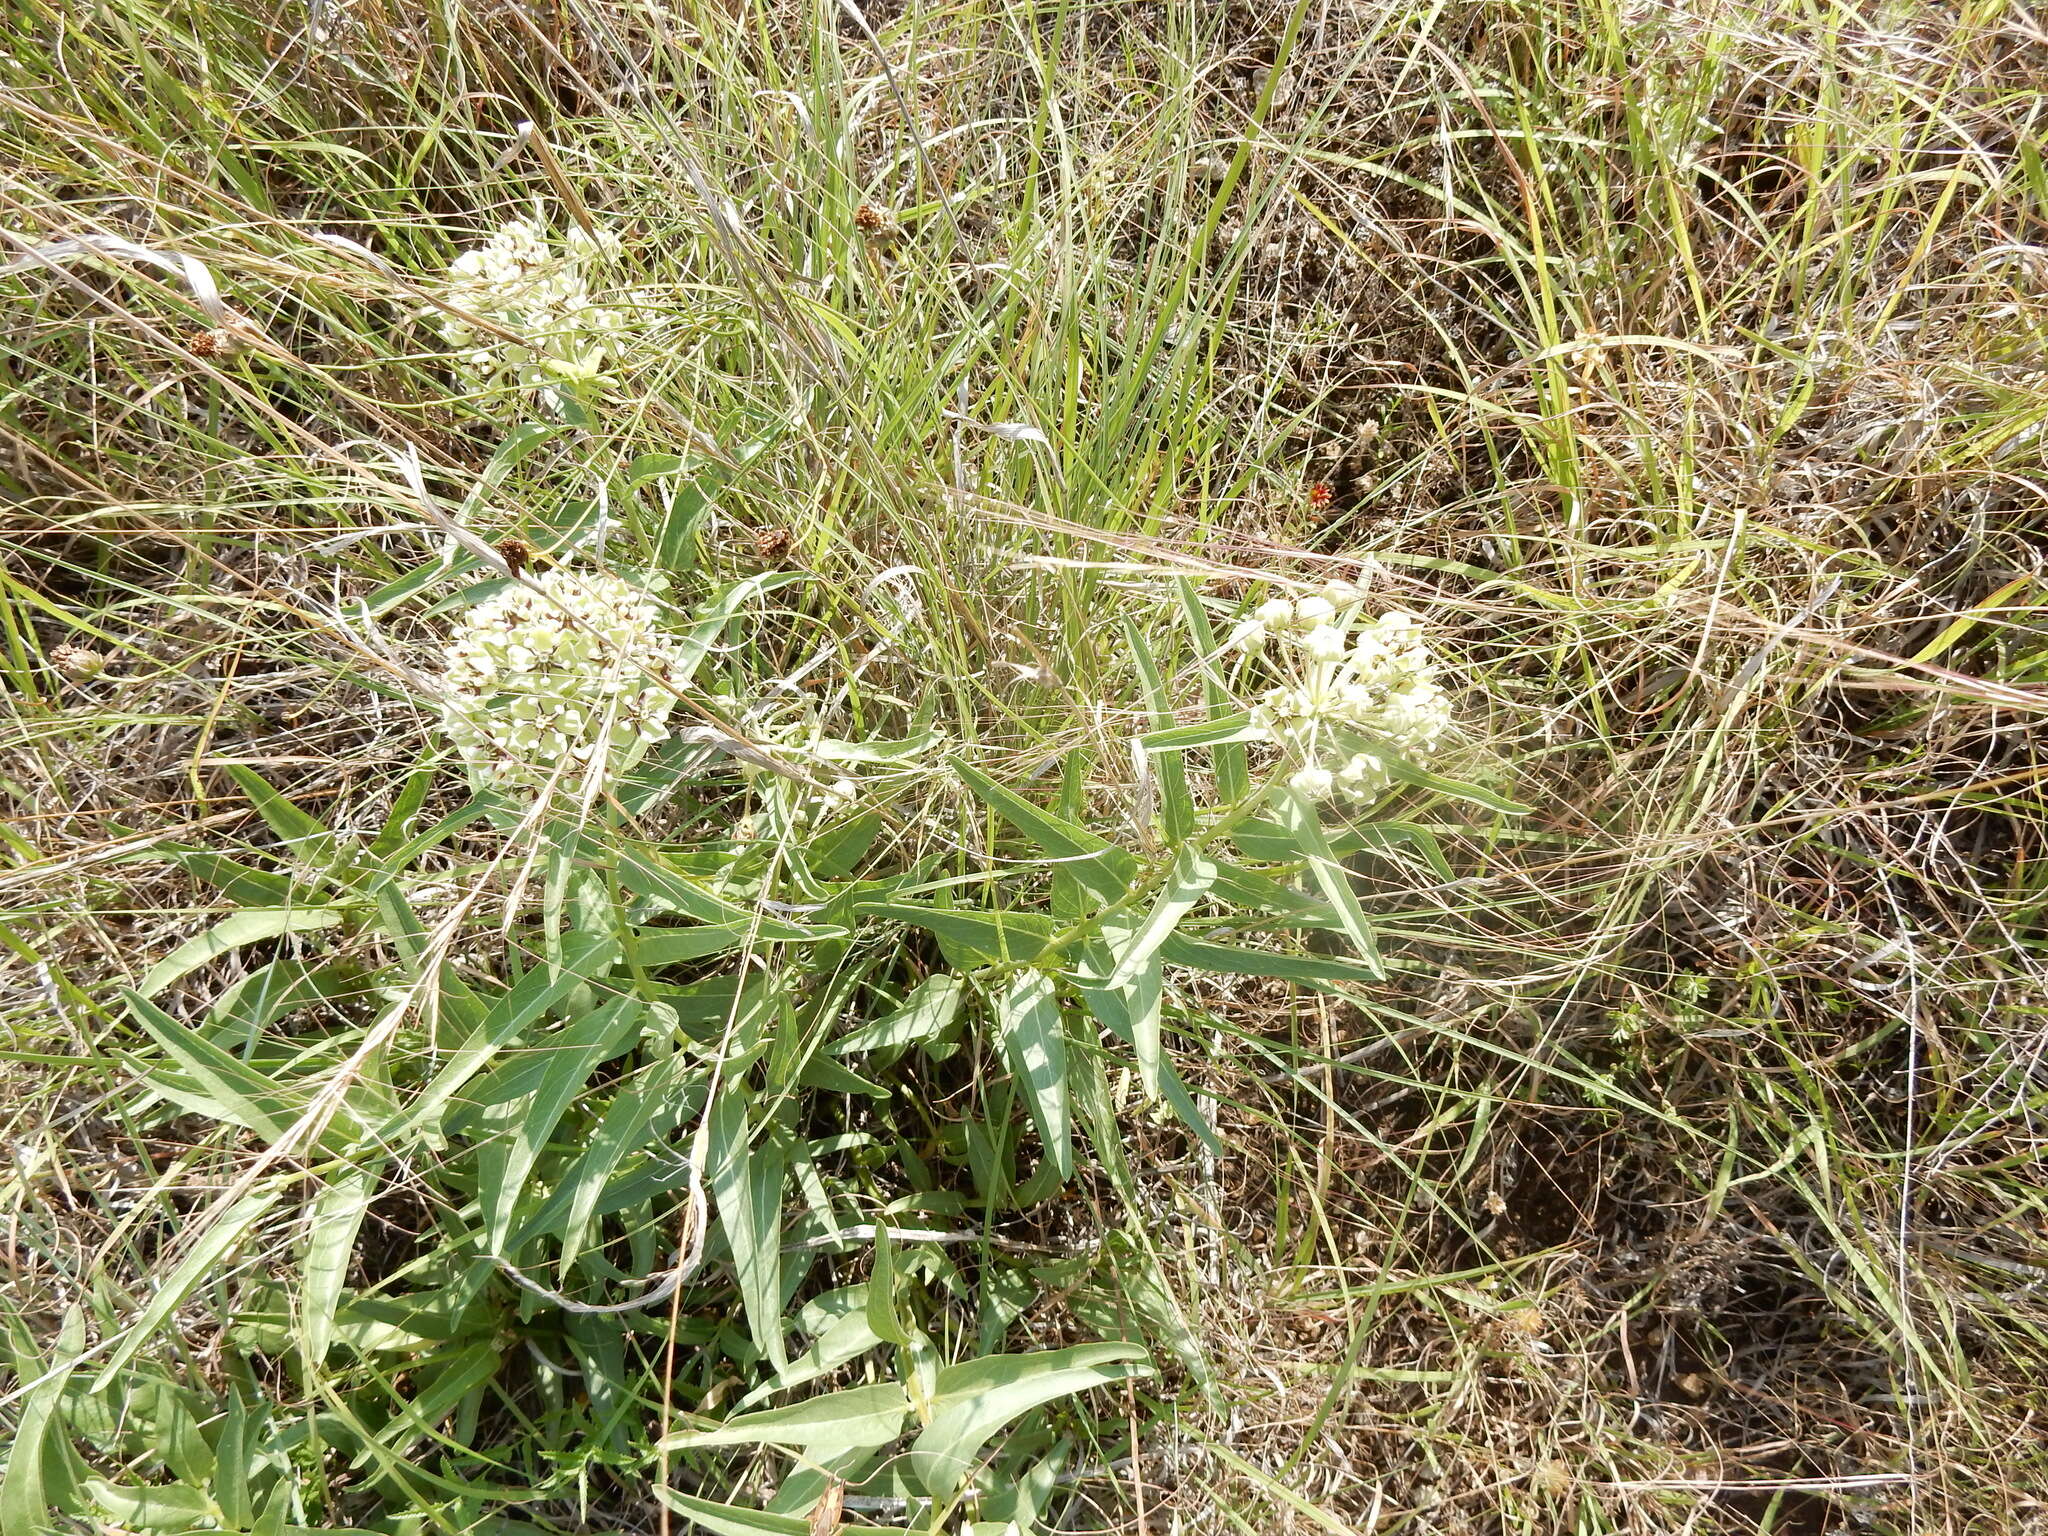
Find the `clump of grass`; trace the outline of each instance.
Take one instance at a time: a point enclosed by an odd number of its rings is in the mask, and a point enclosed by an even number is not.
[[[2038,1337],[2038,674],[2040,58],[2026,15],[2009,7],[1467,3],[1435,7],[573,6],[554,14],[329,10],[317,22],[118,0],[88,15],[22,8],[4,50],[7,652],[10,1361],[4,1536],[85,1520],[143,1529],[791,1528],[837,1499],[848,1523],[1092,1528],[1164,1516],[1192,1530],[2019,1528]],[[670,750],[566,817],[473,799],[438,745],[432,676],[454,605],[545,561],[626,573],[696,650]],[[1448,755],[1359,822],[1268,805],[1218,645],[1236,618],[1337,576],[1431,622],[1460,725]],[[537,202],[556,229],[614,233],[629,345],[548,388],[448,357],[449,263]],[[903,1391],[905,1424],[998,1385],[1019,1405],[983,1443],[870,1423]],[[743,1418],[808,1398],[834,1431]],[[1139,955],[1147,916],[1195,943]]]

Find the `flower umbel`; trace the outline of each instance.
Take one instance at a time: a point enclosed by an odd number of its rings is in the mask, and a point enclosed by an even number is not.
[[[536,219],[514,218],[499,228],[486,243],[463,252],[449,267],[441,296],[450,305],[520,336],[516,342],[482,332],[464,320],[438,309],[431,312],[443,339],[462,351],[470,367],[487,376],[510,372],[525,389],[602,380],[628,322],[627,310],[599,301],[592,289],[593,271],[619,248],[616,238],[571,227],[557,250]]]
[[[1451,725],[1449,700],[1438,682],[1420,620],[1398,610],[1367,620],[1360,613],[1362,593],[1348,583],[1332,583],[1322,593],[1295,601],[1273,598],[1232,634],[1236,647],[1261,653],[1270,639],[1282,643],[1269,662],[1292,681],[1267,689],[1252,712],[1252,722],[1296,764],[1288,783],[1298,792],[1317,801],[1339,795],[1359,803],[1377,798],[1393,779],[1385,759],[1389,753],[1417,765],[1434,754]]]
[[[660,629],[658,609],[643,594],[616,576],[558,567],[470,607],[447,647],[442,700],[443,728],[478,778],[495,788],[581,795],[595,775],[599,786],[629,768],[666,735],[676,695],[667,682],[680,655],[677,645]]]

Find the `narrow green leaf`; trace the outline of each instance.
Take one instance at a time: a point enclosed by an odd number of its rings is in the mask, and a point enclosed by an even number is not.
[[[507,1072],[503,1066],[478,1091],[479,1102],[511,1104],[517,1111],[508,1135],[490,1145],[491,1156],[478,1159],[479,1198],[485,1218],[486,1241],[491,1252],[503,1254],[516,1207],[536,1163],[565,1114],[599,1064],[615,1055],[637,1031],[643,1006],[634,999],[616,999],[563,1030],[534,1042],[532,1061],[516,1064],[527,1071],[518,1083],[493,1086]],[[525,1075],[539,1079],[526,1091]]]
[[[806,1058],[796,1072],[795,1081],[798,1085],[829,1093],[855,1094],[879,1099],[889,1097],[891,1091],[868,1079],[862,1077],[827,1056],[812,1055]]]
[[[723,477],[715,468],[707,468],[702,474],[677,488],[664,509],[655,544],[656,563],[661,570],[674,574],[684,573],[694,568],[698,558],[697,531],[705,512]],[[679,473],[683,465],[678,461],[675,469],[656,473]],[[653,456],[643,455],[636,465]]]
[[[1385,978],[1381,967],[1335,956],[1285,954],[1199,940],[1186,935],[1177,935],[1162,948],[1162,958],[1169,963],[1224,974],[1244,975],[1297,982],[1315,986],[1376,981]]]
[[[1447,798],[1469,802],[1505,815],[1527,815],[1533,808],[1480,786],[1435,774],[1393,754],[1381,751],[1379,755],[1391,777],[1412,786],[1426,789]]]
[[[1002,1043],[1048,1157],[1062,1181],[1073,1173],[1072,1129],[1067,1093],[1067,1058],[1064,1025],[1051,979],[1039,971],[1022,971],[997,1001],[996,1020]]]
[[[911,1336],[899,1313],[895,1300],[896,1270],[892,1241],[886,1226],[877,1224],[875,1252],[866,1291],[864,1311],[867,1325],[877,1339],[899,1346],[908,1346]]]
[[[378,866],[388,873],[396,874],[408,868],[424,854],[443,843],[460,831],[488,814],[490,808],[483,800],[472,800],[439,819],[411,838],[389,848],[377,856]]]
[[[1239,714],[1231,694],[1214,665],[1219,648],[1195,582],[1184,579],[1177,584],[1181,608],[1198,654],[1202,659],[1204,690],[1212,724],[1228,721]],[[1211,744],[1210,760],[1219,797],[1226,806],[1243,800],[1250,792],[1248,762],[1243,743],[1234,739]]]
[[[736,1271],[742,1302],[754,1343],[778,1369],[788,1365],[780,1312],[782,1270],[780,1221],[784,1158],[771,1136],[751,1142],[748,1109],[749,1094],[743,1082],[728,1080],[713,1105],[709,1127],[709,1180]]]
[[[159,844],[136,858],[166,857],[186,872],[218,888],[237,906],[283,906],[291,903],[296,888],[291,878],[273,871],[255,868],[211,850],[176,844]]]
[[[307,932],[337,926],[343,913],[331,907],[249,908],[226,916],[207,931],[183,943],[152,967],[136,988],[145,997],[154,997],[193,971],[240,947],[294,933]]]
[[[275,835],[297,856],[321,867],[333,861],[335,849],[332,833],[323,823],[302,809],[247,766],[237,763],[224,764],[227,772]]]
[[[1210,1151],[1221,1155],[1223,1143],[1180,1076],[1171,1058],[1162,1051],[1159,1058],[1159,1094]],[[1129,994],[1079,983],[1077,990],[1092,1014],[1111,1033],[1137,1050],[1137,1032]],[[1162,958],[1172,958],[1173,945],[1183,942],[1176,937],[1162,952]],[[1148,1000],[1157,1015],[1157,994]]]
[[[1145,920],[1121,947],[1111,946],[1114,969],[1107,982],[1113,987],[1127,986],[1176,929],[1188,912],[1203,899],[1218,876],[1218,867],[1192,846],[1185,846],[1176,855],[1171,876]]]
[[[625,490],[629,495],[643,485],[653,480],[682,473],[686,462],[680,455],[666,452],[643,452],[635,456],[628,465],[625,474]]]
[[[1175,752],[1204,747],[1214,747],[1263,739],[1264,731],[1252,725],[1248,711],[1238,711],[1208,721],[1189,725],[1168,727],[1143,734],[1137,740],[1146,751],[1154,753]]]
[[[1187,843],[1194,835],[1198,818],[1183,759],[1176,753],[1155,754],[1151,768],[1158,784],[1160,821],[1168,843],[1175,845]],[[1126,642],[1137,665],[1149,702],[1155,732],[1171,729],[1174,718],[1173,704],[1146,634],[1134,621],[1124,620]]]
[[[1144,1349],[1129,1343],[1096,1343],[1059,1350],[985,1357],[939,1370],[931,1418],[909,1452],[912,1469],[933,1497],[948,1498],[966,1481],[983,1446],[998,1429],[1023,1414],[1054,1400],[1113,1382],[1151,1374]]]
[[[771,591],[809,578],[802,572],[764,572],[731,584],[708,603],[698,609],[680,635],[675,637],[674,659],[666,675],[669,682],[679,688],[687,685],[702,662],[715,646],[732,620],[747,603]]]
[[[1102,935],[1113,969],[1105,984],[1107,991],[1122,994],[1129,1021],[1131,1038],[1145,1090],[1155,1097],[1161,1092],[1161,1008],[1163,987],[1159,951],[1188,912],[1204,898],[1217,877],[1218,868],[1190,844],[1178,852],[1170,879],[1142,924],[1111,923],[1104,926]]]
[[[666,1438],[659,1448],[669,1450],[750,1444],[766,1444],[801,1448],[810,1459],[818,1460],[846,1450],[884,1447],[900,1435],[911,1410],[908,1393],[899,1383],[884,1383],[830,1392],[789,1406],[736,1415],[713,1428],[685,1431]]]
[[[707,925],[685,928],[645,928],[634,931],[632,957],[640,966],[652,968],[685,963],[738,948],[746,943],[748,936],[742,928],[720,925]]]
[[[164,1277],[134,1323],[124,1331],[92,1385],[94,1392],[105,1390],[166,1321],[204,1281],[218,1277],[222,1262],[278,1200],[278,1190],[267,1190],[245,1196],[207,1225],[179,1263]]]
[[[809,942],[846,937],[844,928],[799,926],[755,911],[707,892],[680,873],[664,868],[656,851],[638,852],[622,849],[611,855],[592,838],[576,838],[574,854],[594,868],[606,868],[615,856],[621,880],[630,887],[656,899],[683,915],[708,925],[737,928],[753,936],[757,942]]]
[[[118,1528],[151,1533],[178,1533],[219,1528],[216,1510],[204,1490],[176,1485],[160,1486],[117,1484],[93,1477],[82,1485],[97,1509]]]
[[[498,1374],[501,1364],[499,1346],[489,1339],[432,1357],[427,1362],[413,1361],[407,1366],[414,1383],[414,1393],[376,1433],[375,1444],[366,1445],[351,1465],[359,1469],[384,1460],[378,1451],[378,1445],[400,1453],[418,1439],[433,1435],[436,1427],[469,1393]]]
[[[360,1225],[373,1200],[383,1165],[379,1162],[363,1167],[346,1169],[324,1185],[309,1207],[306,1240],[297,1295],[302,1355],[309,1369],[318,1369],[333,1337],[334,1322]]]
[[[197,1090],[196,1095],[144,1062],[139,1068],[152,1089],[182,1105],[256,1132],[272,1142],[281,1139],[297,1115],[283,1099],[272,1081],[162,1011],[139,994],[123,988],[122,997],[130,1013]]]
[[[381,860],[402,846],[406,840],[406,829],[425,802],[440,774],[433,765],[418,767],[409,775],[394,800],[378,832],[369,845],[367,850],[371,858]]]
[[[645,1152],[651,1142],[698,1110],[706,1084],[707,1070],[682,1054],[666,1057],[621,1086],[591,1134],[578,1161],[560,1177],[556,1191],[544,1207],[525,1222],[512,1242],[515,1247],[559,1223],[563,1246],[557,1263],[566,1270],[580,1253],[585,1236],[615,1175],[630,1157]]]
[[[812,1345],[786,1367],[741,1400],[737,1407],[746,1410],[782,1392],[829,1374],[884,1342],[872,1329],[867,1313],[867,1298],[872,1286],[862,1285],[826,1293],[805,1305],[800,1316],[800,1324],[813,1338]]]
[[[482,1020],[450,1054],[447,1062],[407,1109],[379,1132],[379,1139],[387,1143],[408,1137],[419,1127],[437,1120],[463,1085],[486,1068],[499,1051],[545,1013],[616,962],[621,952],[617,941],[608,935],[579,932],[568,935],[563,943],[564,963],[558,970],[537,966],[490,1006]]]
[[[222,1523],[231,1530],[247,1530],[257,1516],[250,1493],[250,1474],[261,1466],[263,1452],[256,1438],[257,1424],[240,1389],[231,1382],[227,1387],[225,1409],[217,1434],[216,1465],[212,1493],[222,1516]]]
[[[706,1500],[657,1484],[654,1489],[656,1497],[671,1510],[718,1536],[811,1536],[811,1525],[807,1519],[770,1513]]]
[[[1354,835],[1362,848],[1380,847],[1389,848],[1404,844],[1415,851],[1441,880],[1448,882],[1456,878],[1439,839],[1427,828],[1411,823],[1395,821],[1382,821],[1354,829]]]
[[[346,959],[313,964],[290,957],[263,964],[240,978],[219,995],[208,1010],[204,1033],[209,1040],[228,1049],[246,1048],[275,1021],[309,1004],[363,998],[374,985],[359,965]]]
[[[948,765],[976,797],[1044,851],[1062,861],[1062,868],[1106,905],[1122,898],[1140,868],[1136,857],[1084,828],[1044,810],[988,777],[963,759],[955,758]]]
[[[835,1055],[903,1046],[939,1037],[956,1017],[964,989],[959,978],[948,973],[930,977],[909,994],[902,1007],[880,1020],[874,1021],[833,1042],[829,1048]]]
[[[62,1466],[57,1438],[62,1434],[61,1406],[65,1388],[85,1348],[84,1315],[76,1303],[66,1309],[49,1364],[38,1373],[32,1370],[35,1361],[16,1359],[16,1381],[25,1384],[4,1473],[0,1473],[0,1536],[45,1536],[58,1525],[51,1517],[69,1504],[58,1479],[49,1476],[52,1463]]]
[[[1352,939],[1361,960],[1384,977],[1376,942],[1352,886],[1349,873],[1333,854],[1323,834],[1317,808],[1299,793],[1284,789],[1276,792],[1275,800],[1280,819],[1309,866],[1311,874],[1338,915],[1344,932]]]
[[[1027,964],[1046,952],[1055,933],[1049,918],[1034,913],[956,909],[905,900],[857,902],[854,909],[859,916],[907,924],[932,933],[952,963],[967,968],[989,963]]]

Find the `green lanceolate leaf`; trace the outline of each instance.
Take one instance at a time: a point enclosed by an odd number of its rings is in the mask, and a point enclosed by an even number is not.
[[[560,968],[536,967],[491,1005],[485,1015],[415,1101],[380,1135],[386,1141],[398,1138],[438,1119],[462,1087],[486,1068],[504,1047],[568,996],[611,967],[619,959],[620,945],[610,935],[576,932],[565,937]]]
[[[69,1488],[65,1484],[60,1441],[62,1433],[61,1406],[65,1387],[85,1347],[84,1315],[75,1303],[66,1311],[51,1359],[46,1366],[27,1358],[15,1360],[16,1380],[23,1389],[4,1474],[0,1474],[0,1536],[41,1536],[59,1527],[52,1515],[70,1512]]]
[[[273,1143],[282,1138],[297,1118],[297,1109],[269,1078],[177,1021],[137,993],[124,990],[123,997],[130,1012],[185,1080],[177,1081],[155,1063],[139,1063],[140,1073],[155,1091],[178,1105],[254,1131]],[[332,1133],[321,1140],[332,1141]]]
[[[858,902],[854,910],[863,917],[906,924],[932,933],[951,963],[969,968],[992,963],[1026,964],[1043,955],[1055,935],[1052,920],[1035,913],[957,909],[903,900]]]
[[[621,1167],[631,1158],[659,1144],[659,1138],[700,1108],[708,1075],[706,1068],[679,1054],[662,1059],[620,1086],[596,1127],[587,1137],[584,1150],[574,1165],[561,1175],[556,1191],[543,1208],[528,1219],[511,1242],[516,1245],[546,1230],[559,1230],[563,1236],[559,1263],[566,1268],[580,1253],[592,1221]]]
[[[1171,1058],[1162,1053],[1159,1058],[1160,1077],[1157,1092],[1212,1153],[1221,1154],[1224,1144],[1182,1080]],[[1082,983],[1076,989],[1096,1019],[1115,1036],[1137,1049],[1137,1032],[1132,1015],[1133,1007],[1130,991],[1115,991]],[[1174,946],[1185,941],[1174,939],[1162,950],[1162,958],[1172,959]]]
[[[669,1509],[717,1536],[811,1536],[810,1521],[793,1516],[775,1514],[710,1501],[657,1485],[656,1495]]]
[[[1176,584],[1182,613],[1202,662],[1204,692],[1212,726],[1229,725],[1241,731],[1249,724],[1249,712],[1236,710],[1230,691],[1214,665],[1219,648],[1195,583],[1186,579]],[[1210,744],[1210,759],[1220,801],[1228,806],[1244,799],[1250,791],[1248,761],[1242,739],[1233,734]]]
[[[1505,815],[1527,815],[1532,808],[1480,786],[1435,774],[1390,753],[1380,753],[1389,774],[1398,781],[1453,799],[1468,802]]]
[[[1152,770],[1158,786],[1160,821],[1168,844],[1181,845],[1194,836],[1197,818],[1184,760],[1176,753],[1152,754]],[[1175,711],[1161,671],[1144,631],[1128,618],[1124,624],[1125,638],[1149,698],[1155,731],[1170,730]]]
[[[271,830],[297,857],[322,867],[333,860],[335,849],[333,835],[325,825],[278,791],[253,770],[241,764],[228,763],[225,769]]]
[[[962,759],[955,759],[949,765],[976,797],[1045,852],[1062,861],[1062,868],[1105,905],[1123,897],[1138,871],[1137,858],[1077,824],[1046,811],[999,784]]]
[[[333,907],[300,907],[250,908],[228,915],[202,934],[182,944],[149,969],[137,989],[144,997],[154,997],[193,971],[224,955],[247,945],[287,935],[334,927],[342,921],[342,913]]]
[[[1114,968],[1108,980],[1111,986],[1126,986],[1151,959],[1190,910],[1202,900],[1217,877],[1217,866],[1191,847],[1183,847],[1176,857],[1171,877],[1142,924],[1120,945],[1112,941],[1111,952]]]
[[[840,1054],[900,1047],[939,1037],[953,1023],[964,991],[960,979],[947,973],[928,978],[911,992],[901,1008],[844,1036],[830,1045],[831,1053]]]
[[[293,880],[283,875],[253,867],[208,849],[169,843],[161,844],[134,857],[140,860],[168,858],[187,873],[220,889],[231,902],[243,907],[288,905],[295,891]]]
[[[502,1140],[491,1143],[491,1156],[478,1159],[479,1196],[484,1212],[487,1243],[492,1253],[503,1253],[517,1205],[534,1167],[561,1120],[599,1064],[615,1055],[637,1034],[642,1005],[634,999],[616,999],[564,1029],[536,1041],[531,1059],[499,1067],[475,1093],[477,1102],[511,1104],[516,1112]]]
[[[666,680],[674,688],[686,686],[732,620],[748,602],[778,588],[809,579],[803,572],[764,572],[734,583],[697,611],[676,641],[676,655]]]
[[[1131,1026],[1131,1036],[1143,1083],[1154,1097],[1161,1092],[1161,1006],[1162,982],[1159,953],[1185,915],[1204,899],[1217,877],[1219,868],[1190,845],[1178,851],[1170,878],[1143,922],[1125,931],[1105,926],[1104,935],[1113,968],[1105,986],[1125,994]]]
[[[734,1264],[744,1309],[754,1343],[779,1370],[788,1364],[780,1311],[782,1275],[781,1246],[781,1192],[786,1161],[771,1136],[752,1140],[748,1111],[749,1094],[743,1082],[727,1080],[713,1104],[709,1126],[709,1180]]]
[[[1344,932],[1351,938],[1362,961],[1384,976],[1375,939],[1352,885],[1349,873],[1332,852],[1324,836],[1316,807],[1303,796],[1291,790],[1278,790],[1275,799],[1281,822],[1308,865],[1313,878],[1338,915]]]
[[[1248,711],[1236,711],[1206,722],[1166,728],[1147,733],[1137,739],[1146,751],[1157,753],[1248,742],[1263,739],[1265,731],[1253,725]]]
[[[899,1346],[910,1344],[910,1334],[896,1305],[896,1265],[893,1253],[893,1244],[886,1227],[877,1225],[874,1257],[869,1280],[865,1288],[864,1310],[866,1323],[877,1339]]]
[[[1049,1160],[1063,1180],[1073,1176],[1072,1128],[1067,1093],[1067,1055],[1063,1021],[1051,979],[1039,971],[1020,972],[996,1002],[996,1019],[999,1036]]]
[[[939,1370],[930,1420],[911,1448],[909,1463],[932,1496],[947,1499],[966,1481],[983,1446],[1003,1425],[1046,1403],[1108,1383],[1151,1374],[1144,1349],[1129,1343],[1099,1343],[1052,1351],[985,1357]]]
[[[620,879],[628,886],[658,900],[679,913],[704,924],[739,930],[757,943],[782,942],[807,942],[846,937],[844,928],[803,926],[769,916],[707,892],[682,874],[663,867],[658,852],[623,850],[609,855],[593,838],[576,838],[573,852],[595,868],[607,867],[615,856]]]
[[[1204,941],[1178,934],[1162,948],[1162,958],[1169,963],[1224,974],[1243,975],[1290,981],[1318,987],[1381,980],[1385,973],[1377,966],[1335,956],[1286,954]]]
[[[94,1477],[83,1485],[93,1504],[117,1528],[149,1533],[178,1533],[219,1528],[213,1504],[202,1489],[174,1485],[160,1486],[117,1484]]]
[[[301,1351],[309,1369],[323,1361],[333,1336],[334,1321],[361,1223],[373,1200],[383,1164],[346,1169],[324,1185],[309,1207],[298,1294]]]
[[[811,1459],[823,1459],[847,1450],[884,1447],[900,1435],[911,1410],[906,1388],[894,1382],[830,1392],[786,1407],[741,1414],[713,1427],[673,1434],[660,1445],[665,1450],[748,1444],[768,1444],[802,1448]]]
[[[178,1263],[164,1277],[134,1323],[122,1335],[93,1383],[95,1392],[110,1384],[164,1323],[202,1283],[219,1278],[222,1262],[278,1200],[277,1189],[249,1194],[209,1221]]]

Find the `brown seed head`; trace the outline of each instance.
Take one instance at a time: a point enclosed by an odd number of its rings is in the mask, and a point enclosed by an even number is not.
[[[499,554],[514,577],[518,577],[528,569],[546,569],[555,563],[551,557],[524,538],[511,536],[500,541],[496,547]]]
[[[111,659],[104,653],[91,648],[69,643],[62,643],[53,647],[50,653],[50,661],[62,674],[75,679],[86,680],[102,675]]]

